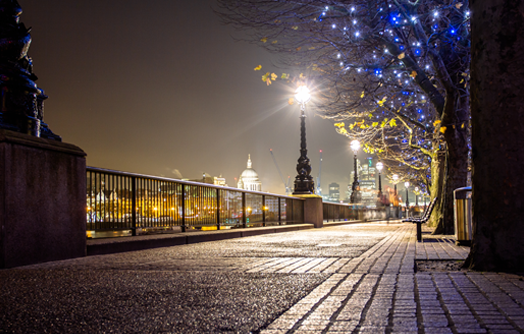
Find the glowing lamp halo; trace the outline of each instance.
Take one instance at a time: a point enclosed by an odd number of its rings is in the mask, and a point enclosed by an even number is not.
[[[360,147],[360,142],[357,140],[353,140],[350,144],[350,146],[355,155],[356,155],[361,146]]]
[[[305,104],[310,101],[311,98],[310,91],[307,86],[303,85],[302,85],[298,87],[295,94],[295,98],[299,104]]]

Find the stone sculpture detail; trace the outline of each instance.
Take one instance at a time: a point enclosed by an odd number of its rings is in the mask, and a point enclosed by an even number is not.
[[[24,24],[19,21],[22,9],[16,0],[0,0],[0,128],[24,133],[39,137],[61,141],[61,137],[53,133],[43,121],[43,101],[48,98],[35,82],[38,78],[33,72],[33,66],[31,58],[27,56],[31,41],[30,29],[26,28]]]

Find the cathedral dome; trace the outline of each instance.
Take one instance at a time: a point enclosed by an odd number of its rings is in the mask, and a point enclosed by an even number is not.
[[[258,175],[256,171],[255,170],[251,168],[252,169],[246,169],[242,172],[241,177],[241,178],[245,180],[246,179],[258,179]]]
[[[237,187],[242,189],[249,190],[261,191],[261,183],[259,179],[258,173],[252,168],[252,163],[249,154],[248,156],[247,167],[242,173],[240,177],[238,182]]]

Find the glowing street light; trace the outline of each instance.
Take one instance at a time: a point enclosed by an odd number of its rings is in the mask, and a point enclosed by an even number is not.
[[[378,196],[381,200],[382,193],[381,178],[381,173],[384,167],[383,163],[382,162],[378,162],[376,165],[376,169],[378,170],[379,183],[378,192]]]
[[[358,151],[360,148],[360,142],[357,140],[353,140],[350,144],[350,146],[354,154],[354,180],[352,186],[352,193],[350,197],[350,202],[352,203],[356,203],[360,202],[361,198],[360,193],[358,178],[357,161],[357,155]]]
[[[295,98],[300,105],[301,115],[300,114],[301,127],[300,155],[296,169],[298,174],[295,179],[294,186],[294,190],[293,194],[314,194],[314,184],[312,176],[310,175],[311,171],[310,159],[307,156],[306,136],[305,121],[306,116],[305,113],[305,108],[306,104],[311,98],[310,92],[306,85],[302,85],[297,88]]]
[[[393,182],[394,184],[395,196],[397,196],[397,185],[399,177],[397,174],[394,174],[392,177]]]

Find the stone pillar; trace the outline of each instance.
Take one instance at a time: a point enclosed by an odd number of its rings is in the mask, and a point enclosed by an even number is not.
[[[84,151],[73,145],[53,140],[40,138],[7,130],[0,130],[0,268],[7,268],[48,261],[86,256],[86,164]]]
[[[296,197],[305,198],[304,209],[304,223],[309,224],[313,224],[315,228],[323,228],[323,212],[322,197],[315,195],[293,195]]]

